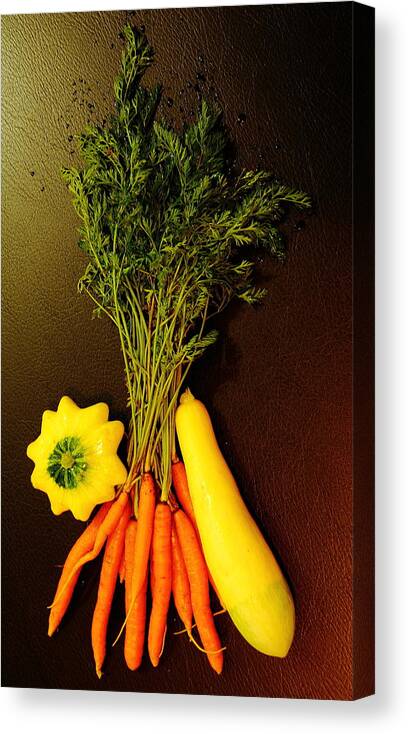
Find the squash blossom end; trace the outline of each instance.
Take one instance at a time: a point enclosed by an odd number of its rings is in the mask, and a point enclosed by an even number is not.
[[[58,515],[69,509],[76,519],[86,521],[96,505],[112,500],[115,495],[115,486],[125,483],[128,471],[117,455],[117,450],[124,433],[124,427],[121,421],[108,421],[109,409],[105,403],[99,403],[81,409],[69,396],[62,396],[56,412],[47,410],[43,412],[40,435],[27,446],[27,455],[35,464],[31,477],[33,487],[48,494],[53,514]]]

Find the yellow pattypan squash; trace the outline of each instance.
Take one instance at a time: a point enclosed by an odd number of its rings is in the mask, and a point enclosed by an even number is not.
[[[30,479],[34,487],[47,493],[51,504],[52,513],[58,515],[67,510],[71,510],[76,519],[86,521],[96,505],[113,499],[115,495],[115,486],[124,483],[127,477],[127,470],[116,453],[124,432],[124,427],[121,421],[108,421],[109,409],[105,403],[99,403],[82,409],[70,398],[65,396],[60,399],[57,411],[46,410],[43,414],[41,432],[37,439],[28,445],[27,456],[36,464]]]

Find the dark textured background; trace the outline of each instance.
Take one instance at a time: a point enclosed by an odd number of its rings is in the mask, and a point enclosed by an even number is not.
[[[336,4],[3,17],[3,522],[3,686],[79,688],[287,697],[349,698],[373,691],[371,608],[361,614],[373,589],[368,581],[362,588],[358,620],[353,623],[352,362],[352,3]],[[249,506],[281,560],[294,589],[298,623],[294,645],[285,661],[262,656],[247,645],[224,615],[216,622],[227,649],[224,674],[217,678],[204,657],[183,638],[171,635],[180,626],[172,614],[164,655],[157,671],[146,662],[136,674],[126,671],[120,643],[109,653],[101,682],[95,677],[90,640],[90,625],[97,587],[98,563],[85,571],[71,611],[53,640],[47,639],[47,606],[53,595],[60,565],[80,526],[67,513],[57,519],[49,512],[48,498],[30,487],[31,464],[25,456],[26,445],[39,433],[42,410],[56,407],[60,395],[69,394],[82,405],[106,399],[113,417],[125,418],[125,392],[118,338],[106,320],[91,320],[91,304],[75,290],[85,262],[76,245],[76,219],[58,170],[75,159],[73,136],[89,120],[102,120],[111,107],[112,83],[121,50],[120,30],[127,18],[144,25],[156,52],[156,63],[147,78],[164,83],[166,116],[188,118],[199,90],[221,103],[242,166],[262,166],[311,193],[316,207],[312,217],[296,217],[286,225],[288,257],[284,264],[263,263],[268,295],[262,308],[234,307],[218,322],[223,336],[191,373],[192,390],[208,404],[222,448]],[[370,505],[364,505],[371,487],[370,463],[360,466],[360,519],[366,533],[359,573],[371,572]],[[112,616],[112,636],[122,621],[122,595],[118,593]],[[361,665],[353,674],[353,632],[360,627],[362,647],[355,651]],[[362,421],[362,449],[370,427]],[[363,360],[360,372],[362,390],[367,380]],[[366,420],[370,421],[370,403],[365,402]]]

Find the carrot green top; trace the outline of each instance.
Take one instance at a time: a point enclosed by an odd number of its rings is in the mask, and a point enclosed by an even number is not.
[[[106,314],[118,329],[124,362],[131,415],[131,426],[128,456],[131,474],[139,478],[144,471],[153,470],[166,499],[171,481],[171,458],[175,449],[174,418],[178,392],[190,366],[217,337],[217,331],[207,329],[208,320],[223,310],[235,296],[252,305],[262,300],[266,290],[256,287],[254,273],[254,250],[261,247],[280,259],[283,255],[282,238],[277,225],[287,206],[310,207],[310,199],[306,194],[277,180],[268,172],[246,170],[231,173],[226,164],[227,137],[218,108],[213,110],[204,99],[195,120],[181,129],[171,127],[160,118],[160,87],[143,87],[141,79],[153,61],[153,51],[144,34],[127,25],[124,30],[125,44],[119,74],[114,83],[115,112],[105,125],[88,125],[78,137],[79,147],[84,163],[82,169],[64,169],[63,177],[73,197],[73,204],[81,221],[79,245],[90,259],[79,286],[94,301],[96,315]]]

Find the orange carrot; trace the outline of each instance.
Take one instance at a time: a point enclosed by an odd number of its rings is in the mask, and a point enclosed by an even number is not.
[[[70,574],[77,561],[88,551],[93,548],[98,529],[105,518],[112,503],[108,502],[101,506],[91,522],[79,537],[71,549],[66,559],[58,584],[55,597],[59,601],[51,609],[49,617],[48,635],[51,637],[59,625],[67,609],[72,597],[76,583],[80,574],[80,569],[73,575]],[[65,583],[69,577],[71,577],[68,584]]]
[[[202,550],[201,540],[196,520],[188,484],[187,476],[184,463],[180,460],[176,460],[172,465],[172,478],[173,484],[177,498],[185,512],[191,521],[195,529]],[[221,598],[208,568],[207,568],[209,580],[222,606],[223,606]]]
[[[172,480],[176,495],[179,502],[193,524],[198,534],[198,531],[194,511],[190,494],[186,472],[184,464],[180,459],[172,463]]]
[[[122,555],[125,539],[125,534],[131,510],[129,501],[124,509],[116,527],[109,536],[106,545],[102,565],[97,599],[92,622],[92,644],[97,676],[101,678],[101,671],[106,652],[106,638],[108,622]]]
[[[90,551],[86,553],[76,562],[71,570],[70,574],[67,578],[64,585],[56,596],[50,608],[56,605],[71,580],[80,568],[86,563],[96,558],[101,550],[107,538],[113,531],[116,527],[119,521],[124,509],[128,504],[128,493],[122,492],[116,500],[112,504],[106,516],[98,529],[93,547]]]
[[[146,472],[142,475],[139,493],[138,514],[138,527],[134,547],[134,557],[132,579],[132,596],[125,620],[113,644],[116,644],[126,626],[130,616],[132,613],[138,597],[142,591],[146,581],[153,528],[156,499],[156,486],[151,472]]]
[[[172,582],[171,561],[171,528],[172,520],[170,508],[167,503],[159,503],[156,507],[154,521],[151,555],[151,579],[152,607],[149,625],[148,638],[148,651],[153,666],[157,667],[163,649],[167,623],[167,616],[171,593]]]
[[[174,602],[178,613],[187,631],[191,634],[192,624],[192,609],[190,588],[187,571],[177,535],[173,525],[171,534],[172,554],[172,590]]]
[[[221,648],[221,643],[214,622],[210,606],[208,572],[198,539],[193,526],[187,515],[182,510],[178,510],[173,515],[177,533],[186,567],[190,585],[192,606],[194,616],[202,643],[210,664],[217,673],[221,673],[223,665],[223,654]]]
[[[134,559],[134,547],[137,530],[137,520],[131,519],[128,524],[125,537],[125,606],[127,612],[131,599],[131,587]]]
[[[146,608],[147,574],[146,575],[144,585],[134,604],[126,624],[124,652],[126,664],[131,670],[135,670],[140,666],[142,659],[145,634]],[[137,520],[130,520],[127,527],[125,542],[125,607],[127,615],[130,608],[132,597],[132,583],[134,560],[134,553],[135,541],[137,533]]]
[[[151,473],[147,472],[142,477],[139,495],[138,520],[138,526],[135,543],[134,554],[134,560],[132,584],[132,596],[131,607],[133,605],[144,584],[147,572],[153,529],[156,499],[156,489],[154,480]]]

